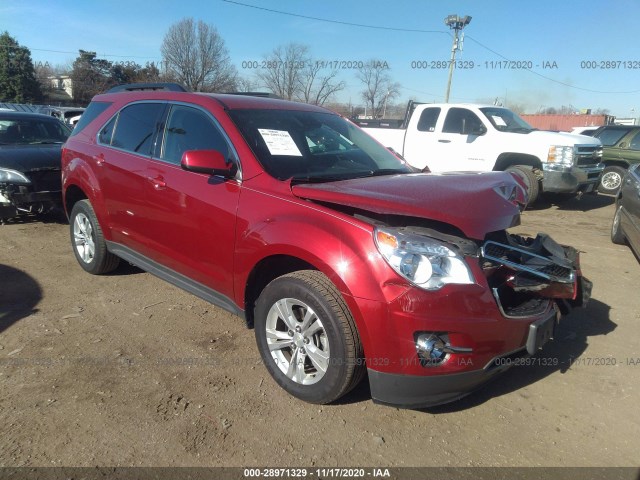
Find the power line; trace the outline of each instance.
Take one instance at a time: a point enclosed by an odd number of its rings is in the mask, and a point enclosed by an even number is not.
[[[565,86],[579,90],[593,93],[606,94],[626,94],[639,93],[640,90],[624,91],[603,91],[585,88],[576,86],[544,75],[537,72],[532,69],[528,68],[522,68],[525,70],[535,75],[552,82]],[[487,50],[505,60],[510,61],[510,59],[496,51],[483,44],[471,36],[466,34],[465,38],[470,40],[477,44],[481,47]]]
[[[310,16],[292,13],[243,3],[231,0],[221,0],[224,2],[241,6],[278,14],[302,18],[324,22],[364,28],[417,33],[434,33],[450,35],[450,32],[439,30],[430,30],[410,29],[394,27],[388,27],[376,25],[372,25],[355,23]]]

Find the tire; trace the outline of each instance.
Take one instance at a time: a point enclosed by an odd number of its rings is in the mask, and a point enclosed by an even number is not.
[[[81,200],[74,204],[69,218],[71,242],[74,254],[78,262],[83,269],[88,272],[95,275],[107,273],[116,269],[119,263],[120,259],[108,251],[101,227],[98,222],[93,208],[88,200]]]
[[[514,165],[507,168],[505,171],[517,174],[524,182],[527,188],[529,201],[528,205],[534,204],[538,199],[540,192],[540,188],[538,179],[533,171],[533,167],[524,165]]]
[[[257,345],[266,368],[275,381],[288,393],[304,401],[317,404],[326,404],[335,401],[350,391],[360,382],[365,372],[364,355],[356,326],[344,300],[336,288],[325,275],[318,271],[304,270],[281,276],[267,285],[256,302],[254,323]]]
[[[621,225],[621,211],[622,207],[618,206],[615,213],[612,224],[611,233],[611,241],[616,244],[626,244],[626,238],[622,230]]]
[[[618,193],[622,184],[622,180],[627,170],[619,166],[608,166],[603,171],[598,190],[601,193],[614,195]]]

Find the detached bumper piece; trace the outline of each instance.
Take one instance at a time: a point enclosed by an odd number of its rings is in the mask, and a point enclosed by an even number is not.
[[[481,248],[481,257],[484,269],[493,293],[503,314],[510,318],[522,318],[538,314],[547,309],[550,301],[555,301],[563,314],[569,313],[571,307],[585,306],[590,297],[592,286],[591,282],[582,276],[580,270],[579,253],[575,248],[558,244],[546,234],[539,234],[535,239],[514,235],[507,235],[503,241],[487,240]]]

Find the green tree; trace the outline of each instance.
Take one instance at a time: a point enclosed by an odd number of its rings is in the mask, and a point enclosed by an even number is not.
[[[92,97],[97,94],[103,92],[109,87],[116,83],[113,79],[113,66],[111,61],[96,58],[96,53],[82,50],[79,50],[79,55],[74,62],[71,74],[74,101],[83,104],[89,103]]]
[[[5,31],[0,36],[0,100],[9,102],[24,103],[39,101],[42,97],[40,86],[36,78],[35,72],[30,50],[26,47],[20,46],[18,42]]]

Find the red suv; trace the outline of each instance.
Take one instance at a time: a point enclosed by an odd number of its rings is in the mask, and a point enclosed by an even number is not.
[[[63,149],[63,191],[74,254],[84,270],[95,275],[110,272],[122,258],[245,319],[255,330],[258,349],[271,376],[287,392],[308,402],[329,403],[346,394],[368,373],[372,397],[375,402],[407,407],[424,407],[458,399],[511,365],[513,357],[534,354],[551,338],[560,315],[585,302],[592,286],[580,275],[578,253],[541,235],[534,239],[508,234],[505,229],[518,224],[527,193],[510,173],[433,175],[417,172],[346,119],[321,107],[256,96],[189,93],[174,85],[128,85],[95,97]]]

